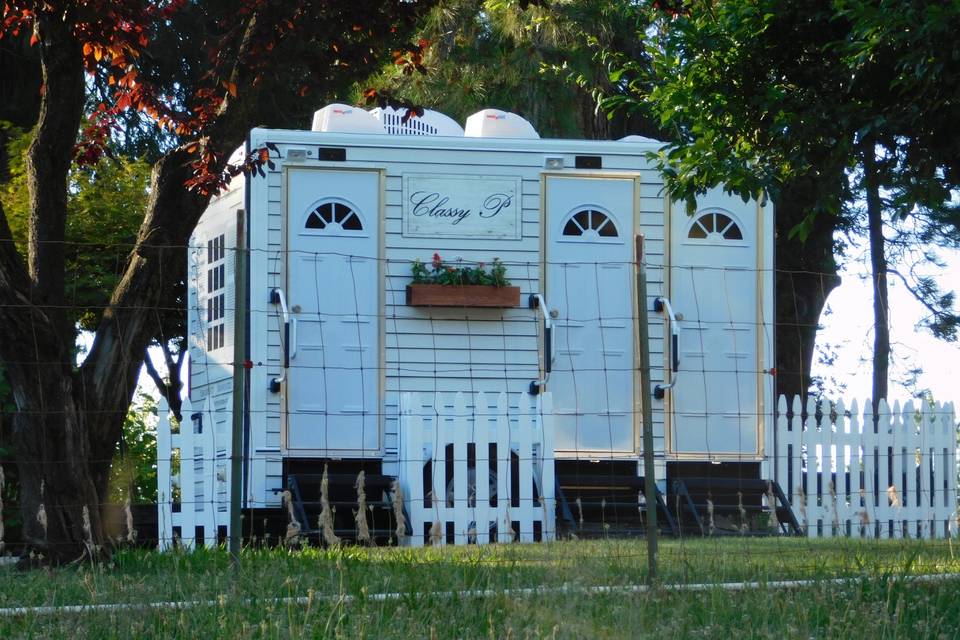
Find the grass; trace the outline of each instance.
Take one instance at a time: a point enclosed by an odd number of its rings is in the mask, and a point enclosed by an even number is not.
[[[623,594],[544,593],[519,597],[502,591],[515,588],[642,584],[646,578],[646,547],[642,541],[584,541],[529,545],[412,549],[347,547],[333,550],[245,550],[239,572],[231,571],[226,553],[220,550],[162,554],[139,551],[118,552],[111,564],[20,573],[0,568],[0,607],[197,600],[214,600],[218,604],[188,609],[39,614],[0,618],[0,637],[200,637],[285,638],[289,637],[444,638],[714,638],[734,634],[739,638],[954,638],[960,625],[960,580],[925,583],[909,580],[910,575],[960,572],[960,562],[949,542],[776,539],[702,539],[687,541],[664,541],[659,564],[664,583],[685,583],[806,579],[823,582],[791,590],[768,587],[736,592],[719,589]],[[478,589],[493,590],[496,594],[483,598],[438,593]],[[381,601],[368,596],[388,591],[403,594],[395,600]],[[286,596],[310,596],[306,604],[276,602]],[[840,585],[826,581],[840,576],[860,578]]]

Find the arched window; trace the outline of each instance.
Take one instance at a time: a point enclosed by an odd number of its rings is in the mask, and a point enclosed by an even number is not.
[[[701,214],[691,226],[688,235],[688,239],[703,240],[743,240],[743,234],[738,224],[727,214],[716,211]]]
[[[343,202],[329,201],[320,204],[310,212],[303,227],[308,230],[330,232],[356,232],[363,231],[362,221],[355,211]]]
[[[576,237],[581,236],[585,237],[618,238],[619,234],[614,222],[606,213],[593,209],[582,209],[573,214],[563,227],[562,235],[566,237]]]

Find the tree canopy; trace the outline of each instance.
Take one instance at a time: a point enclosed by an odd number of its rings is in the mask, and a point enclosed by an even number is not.
[[[0,318],[6,330],[0,340],[0,358],[18,408],[3,437],[17,459],[24,539],[47,560],[60,561],[106,552],[98,506],[106,502],[110,468],[148,344],[164,334],[154,310],[176,306],[172,284],[184,280],[188,237],[211,195],[226,182],[226,160],[253,125],[283,126],[302,121],[317,104],[344,92],[387,59],[411,65],[421,49],[406,40],[418,15],[430,3],[401,0],[343,3],[267,0],[189,2],[185,0],[5,0],[0,18],[0,42],[24,42],[39,60],[42,82],[38,115],[23,164],[27,190],[25,251],[18,250],[15,234],[17,216],[6,213],[7,203],[0,200]],[[126,244],[114,281],[93,329],[93,344],[78,367],[75,360],[76,316],[70,270],[75,259],[76,278],[97,280],[96,265],[80,259],[70,230],[106,220],[85,220],[83,195],[110,184],[99,179],[125,165],[104,163],[112,146],[119,144],[131,155],[153,160],[147,198],[126,203],[122,216],[137,214],[137,232]],[[114,175],[118,183],[133,184],[134,175]],[[258,153],[244,164],[249,167],[263,157]],[[97,199],[121,197],[100,192]]]
[[[956,84],[960,47],[948,34],[960,27],[960,5],[905,1],[832,0],[815,2],[767,0],[735,1],[691,0],[677,3],[654,3],[656,29],[648,47],[651,62],[648,75],[615,50],[605,54],[622,85],[606,99],[607,106],[628,108],[640,104],[653,109],[672,141],[656,157],[671,195],[693,207],[697,196],[718,185],[745,198],[760,196],[772,198],[782,215],[778,217],[778,244],[795,239],[830,247],[836,230],[864,228],[869,232],[875,293],[874,398],[885,397],[889,347],[887,284],[888,235],[916,248],[920,242],[957,242],[956,207],[950,198],[958,178],[956,166],[960,142],[948,129],[958,114]],[[938,335],[953,338],[957,317],[952,308],[952,293],[940,294],[931,278],[922,278],[912,287],[931,311],[931,326]],[[778,250],[778,288],[796,285],[782,280],[784,267],[791,270],[793,257]],[[817,271],[836,271],[825,259]]]

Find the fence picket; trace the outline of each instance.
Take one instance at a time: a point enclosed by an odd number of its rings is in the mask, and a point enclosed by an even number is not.
[[[555,518],[556,508],[555,495],[554,432],[551,419],[553,414],[552,399],[552,394],[547,393],[538,395],[537,402],[537,419],[541,445],[539,454],[541,487],[540,499],[543,513],[542,534],[543,540],[553,540],[555,536]]]
[[[475,505],[474,519],[476,530],[476,544],[487,544],[490,540],[490,529],[489,514],[491,498],[490,490],[489,448],[491,428],[489,399],[486,393],[479,392],[475,404],[477,416],[474,422],[474,437],[476,457],[475,468]]]
[[[957,534],[957,524],[960,520],[960,512],[957,508],[957,475],[955,466],[957,459],[957,417],[955,406],[952,402],[943,407],[942,426],[943,441],[941,446],[943,453],[943,463],[945,486],[943,507],[946,514],[947,530],[951,536]]]
[[[880,532],[877,516],[877,510],[879,503],[878,480],[878,473],[879,453],[877,447],[878,440],[876,430],[872,401],[868,399],[863,405],[863,419],[861,425],[861,466],[863,475],[862,482],[862,496],[860,518],[860,537],[878,537]]]
[[[422,405],[419,393],[403,393],[401,400],[401,419],[404,423],[406,432],[400,443],[402,477],[411,477],[421,470],[424,461],[423,440],[424,427],[422,413]],[[411,534],[412,540],[423,544],[422,513],[426,506],[423,482],[408,482],[403,487],[404,496],[410,506],[409,510]]]
[[[471,435],[473,421],[468,422],[468,412],[463,392],[457,392],[454,401],[452,428],[453,456],[453,481],[454,537],[455,542],[465,544],[467,540],[471,514],[468,510],[468,496],[470,485],[468,476],[467,443]]]
[[[534,520],[533,497],[533,433],[536,427],[535,412],[535,406],[530,396],[526,398],[521,398],[519,412],[520,427],[517,435],[519,463],[519,502],[518,519],[520,523],[519,537],[522,542],[532,542],[534,538],[533,524]]]
[[[502,392],[497,396],[496,425],[497,477],[497,533],[497,542],[512,542],[510,510],[512,498],[510,491],[511,484],[510,479],[511,458],[510,438],[509,409],[506,393]]]

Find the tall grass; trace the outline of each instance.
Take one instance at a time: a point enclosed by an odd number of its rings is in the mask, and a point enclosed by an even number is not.
[[[955,638],[960,627],[960,579],[928,584],[908,579],[915,574],[960,572],[960,565],[947,543],[910,541],[861,542],[784,539],[702,539],[690,541],[666,541],[661,548],[661,576],[665,583],[809,579],[821,582],[795,589],[760,588],[737,592],[714,589],[692,592],[666,590],[631,594],[538,593],[521,597],[503,591],[517,588],[640,584],[645,580],[646,549],[640,541],[587,541],[544,544],[425,548],[246,549],[238,571],[231,571],[228,555],[219,549],[166,554],[127,550],[116,555],[110,564],[21,573],[0,568],[0,607],[103,603],[211,600],[217,604],[186,609],[37,614],[0,618],[0,637],[225,637],[278,638],[296,637],[441,638],[714,638],[735,634],[738,638]],[[469,590],[492,590],[486,598],[448,593]],[[401,594],[395,599],[379,600],[370,595],[388,592]],[[307,597],[306,603],[283,603],[276,598]],[[826,579],[855,576],[859,580],[836,584]]]

